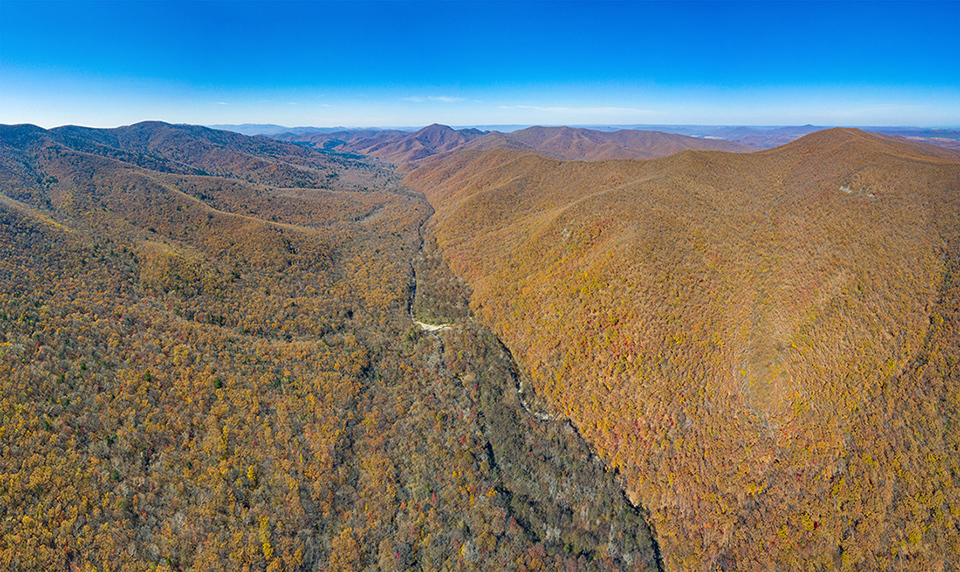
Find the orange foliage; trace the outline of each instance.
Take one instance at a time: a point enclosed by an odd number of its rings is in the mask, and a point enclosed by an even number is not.
[[[960,163],[951,151],[852,130],[829,130],[776,149],[748,155],[688,151],[655,161],[561,162],[516,152],[462,153],[414,171],[405,182],[424,191],[437,211],[433,221],[438,242],[453,270],[473,288],[472,308],[517,355],[524,373],[557,413],[568,416],[608,463],[622,472],[629,497],[650,510],[668,569],[927,569],[951,566],[958,552],[960,368],[960,291],[954,278],[960,256]]]

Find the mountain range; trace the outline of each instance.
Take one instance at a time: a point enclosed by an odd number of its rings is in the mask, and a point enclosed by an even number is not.
[[[520,149],[536,152],[546,156],[570,160],[595,160],[624,158],[647,159],[665,156],[686,149],[752,152],[755,148],[720,140],[704,139],[650,131],[633,131],[629,130],[608,132],[580,128],[558,127],[531,127],[507,133],[481,131],[474,129],[455,130],[446,126],[435,124],[412,133],[400,131],[365,131],[330,133],[297,133],[273,135],[276,139],[307,143],[317,148],[340,152],[359,153],[383,159],[398,165],[401,171],[409,171],[426,162],[445,157],[457,151],[499,148]]]
[[[195,126],[148,122],[112,129],[0,126],[0,533],[0,567],[7,569],[542,570],[950,570],[960,563],[960,173],[960,151],[855,129],[815,130],[766,151],[715,139],[638,131],[535,127],[506,133],[432,126],[416,132],[374,131],[250,136]]]

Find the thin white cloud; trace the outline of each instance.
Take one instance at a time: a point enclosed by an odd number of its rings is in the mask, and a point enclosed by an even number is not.
[[[427,96],[425,97],[415,96],[407,97],[400,98],[405,101],[420,103],[427,101],[433,101],[447,103],[453,103],[463,101],[463,98],[446,96]]]
[[[228,105],[228,103],[224,102],[216,102],[216,105]]]
[[[559,113],[572,114],[576,113],[597,115],[614,113],[619,114],[654,114],[654,111],[635,108],[617,107],[564,107],[560,106],[554,107],[526,105],[516,105],[510,106],[501,104],[500,109],[517,109],[528,110],[552,113]]]

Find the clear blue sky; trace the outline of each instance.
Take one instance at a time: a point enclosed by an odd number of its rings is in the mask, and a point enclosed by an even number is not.
[[[24,2],[1,0],[0,5],[0,123],[33,123],[46,127],[68,124],[115,126],[150,119],[181,123],[273,123],[291,126],[417,126],[437,122],[455,125],[490,124],[627,124],[864,125],[960,126],[960,2],[514,2]]]

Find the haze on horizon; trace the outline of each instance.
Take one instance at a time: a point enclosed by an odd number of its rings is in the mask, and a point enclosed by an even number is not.
[[[67,124],[109,127],[153,119],[174,123],[219,124],[268,123],[290,126],[413,126],[417,125],[592,124],[816,125],[960,127],[960,2],[404,2],[28,2],[5,0],[0,5],[0,123],[33,123],[47,128]]]

